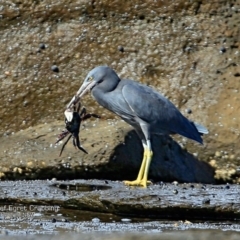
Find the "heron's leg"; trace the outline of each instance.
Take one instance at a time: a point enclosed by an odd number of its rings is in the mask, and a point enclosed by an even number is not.
[[[147,140],[146,158],[144,172],[143,174],[143,178],[141,180],[141,185],[144,187],[146,187],[148,182],[148,175],[151,162],[153,154],[151,147],[151,143],[150,140]]]
[[[147,182],[148,173],[151,160],[152,155],[152,151],[148,149],[151,149],[151,147],[150,140],[148,144],[150,144],[149,146],[143,143],[144,151],[142,163],[139,171],[137,179],[133,181],[124,181],[125,184],[131,186],[141,186],[146,187],[147,185],[148,184],[152,182],[148,181]],[[150,148],[149,147],[150,145]]]
[[[143,177],[143,176],[145,169],[147,156],[146,149],[147,151],[147,147],[144,143],[143,146],[144,150],[143,157],[140,169],[138,175],[137,179],[134,181],[139,182],[140,182]]]
[[[136,183],[139,183],[143,177],[145,167],[147,156],[146,152],[147,146],[147,145],[143,143],[143,148],[144,150],[143,157],[140,169],[136,180],[132,181],[125,181],[123,182],[127,185],[139,185]]]

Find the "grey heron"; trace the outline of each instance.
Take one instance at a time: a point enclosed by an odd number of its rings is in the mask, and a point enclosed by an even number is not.
[[[203,142],[201,135],[208,133],[208,130],[203,126],[189,120],[184,116],[181,113],[173,103],[152,88],[135,81],[127,79],[120,79],[116,72],[111,68],[107,66],[98,66],[89,72],[79,90],[69,103],[66,109],[70,109],[72,105],[75,105],[89,90],[92,96],[100,105],[116,114],[135,129],[142,142],[144,153],[140,169],[136,181],[125,181],[125,185],[134,185],[146,187],[149,182],[148,179],[148,173],[153,154],[151,143],[151,136],[154,134],[160,135],[179,134],[183,136],[196,141],[202,144]],[[70,114],[66,117],[71,118]]]

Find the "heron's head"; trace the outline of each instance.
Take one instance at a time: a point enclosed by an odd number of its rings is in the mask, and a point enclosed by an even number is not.
[[[73,104],[74,104],[78,101],[88,92],[89,92],[93,91],[97,89],[102,91],[103,92],[109,92],[115,89],[120,80],[120,79],[114,70],[109,67],[105,66],[98,66],[90,71],[79,89],[68,105],[68,109]]]

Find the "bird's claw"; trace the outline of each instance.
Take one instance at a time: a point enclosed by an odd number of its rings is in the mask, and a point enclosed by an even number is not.
[[[128,186],[139,186],[144,188],[148,187],[146,186],[152,184],[152,182],[150,181],[146,181],[145,179],[139,180],[137,179],[133,181],[124,181],[124,184]]]

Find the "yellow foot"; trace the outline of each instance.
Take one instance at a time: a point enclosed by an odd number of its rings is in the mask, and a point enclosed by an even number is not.
[[[143,180],[128,181],[124,181],[124,184],[130,186],[140,186],[146,188],[147,186],[148,185],[153,183],[151,181],[147,181],[142,179]]]

